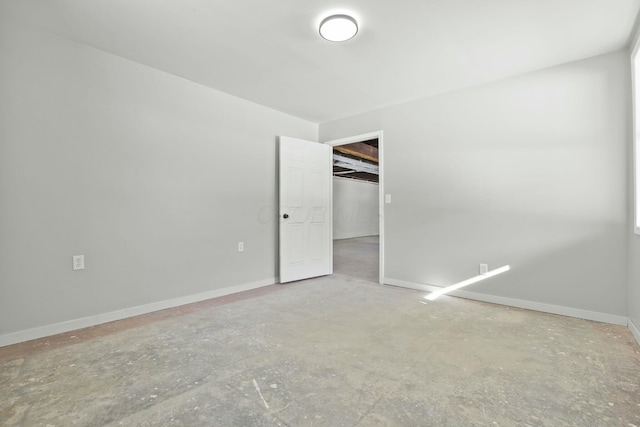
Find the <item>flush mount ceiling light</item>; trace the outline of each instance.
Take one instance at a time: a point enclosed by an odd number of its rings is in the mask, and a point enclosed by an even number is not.
[[[342,14],[338,14],[327,17],[323,19],[320,25],[319,30],[320,35],[326,40],[338,42],[348,40],[354,37],[358,31],[358,26],[356,20],[350,16]]]

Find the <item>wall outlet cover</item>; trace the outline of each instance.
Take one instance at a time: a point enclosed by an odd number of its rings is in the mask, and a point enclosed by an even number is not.
[[[73,270],[81,270],[85,269],[84,259],[84,255],[75,255],[77,256],[73,256]]]

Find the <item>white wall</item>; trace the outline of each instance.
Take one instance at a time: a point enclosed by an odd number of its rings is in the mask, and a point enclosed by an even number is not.
[[[628,305],[630,326],[640,344],[640,235],[635,234],[634,230],[635,220],[635,204],[639,202],[636,200],[633,173],[630,173],[629,198],[629,218],[630,218],[628,231],[629,239],[628,261],[629,265]],[[629,169],[633,172],[633,160],[634,156],[633,145],[633,122],[629,127]],[[636,119],[636,139],[640,133],[640,106],[636,99],[636,108],[633,115]],[[640,30],[638,30],[629,53],[630,55],[635,45],[640,50]],[[640,91],[640,78],[638,78],[639,68],[637,68],[634,82],[635,86],[634,90],[636,94]],[[632,103],[631,92],[628,103]]]
[[[333,177],[333,223],[334,239],[342,239],[367,236],[374,236],[379,234],[379,201],[379,184],[345,178]]]
[[[316,141],[318,125],[243,100],[74,42],[30,29],[19,29],[0,19],[0,292],[0,337],[23,330],[238,285],[273,283],[276,273],[276,136],[282,134]],[[72,272],[70,258],[78,253],[86,256],[86,271]],[[245,253],[237,252],[237,241],[245,242]]]
[[[478,263],[488,263],[490,268],[510,264],[512,271],[469,288],[477,293],[537,303],[539,307],[564,306],[587,317],[600,318],[627,323],[627,175],[626,160],[628,143],[629,91],[628,51],[624,50],[462,91],[412,102],[320,125],[320,140],[330,140],[383,129],[385,137],[385,193],[392,194],[393,203],[385,206],[385,282],[446,286],[478,274]]]

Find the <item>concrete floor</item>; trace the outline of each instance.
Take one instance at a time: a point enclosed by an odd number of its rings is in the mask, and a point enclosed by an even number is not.
[[[0,425],[7,426],[357,426],[640,426],[640,349],[627,328],[447,297],[428,303],[420,292],[378,285],[357,276],[369,261],[354,256],[359,241],[336,242],[337,255],[342,245],[350,252],[351,261],[336,261],[340,273],[307,281],[274,286],[0,349]],[[370,239],[363,239],[363,253],[374,253]]]
[[[336,240],[334,242],[334,273],[347,275],[373,282],[379,283],[379,236],[364,237]]]

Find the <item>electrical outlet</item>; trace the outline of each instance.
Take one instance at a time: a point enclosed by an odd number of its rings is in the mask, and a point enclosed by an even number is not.
[[[488,273],[488,264],[479,264],[479,272],[482,276],[483,275]]]
[[[84,256],[85,255],[75,255],[77,256],[73,256],[73,270],[81,270],[85,269]]]
[[[244,250],[244,243],[242,242],[238,242],[238,250],[239,252],[243,252]]]

